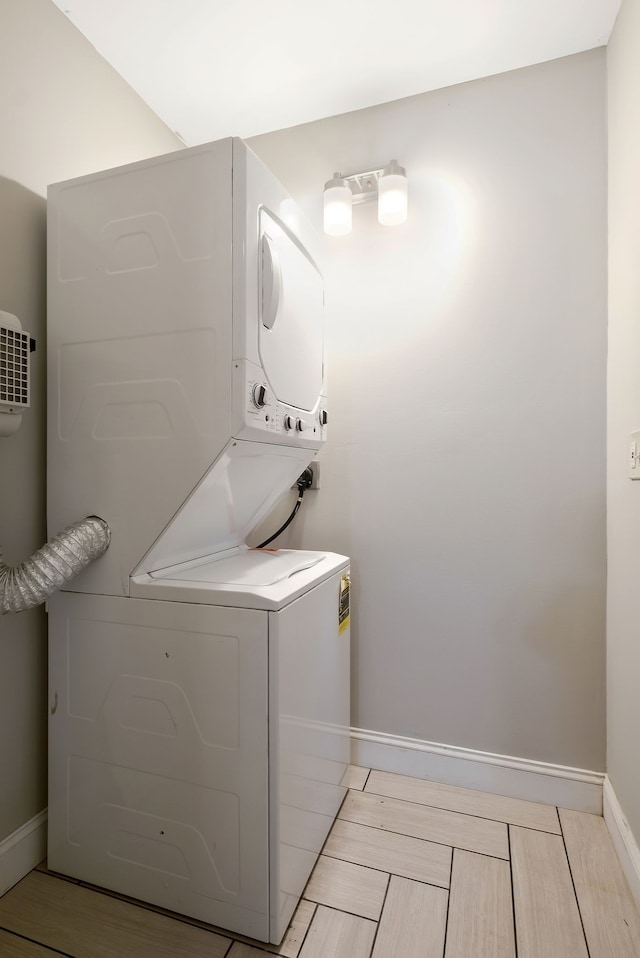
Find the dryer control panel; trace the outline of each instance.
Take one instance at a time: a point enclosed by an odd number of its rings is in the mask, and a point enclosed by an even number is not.
[[[234,418],[233,429],[235,438],[275,442],[308,448],[318,448],[326,440],[327,434],[328,415],[326,397],[321,394],[312,409],[303,409],[278,400],[262,368],[246,360],[238,360],[233,363]]]

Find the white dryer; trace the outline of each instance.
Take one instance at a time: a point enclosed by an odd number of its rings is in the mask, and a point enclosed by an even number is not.
[[[85,513],[104,516],[111,528],[113,542],[105,556],[73,581],[75,591],[128,595],[131,572],[147,572],[237,546],[301,473],[325,440],[327,413],[324,380],[324,295],[317,235],[279,183],[241,140],[227,139],[48,187],[48,523],[57,532]]]
[[[330,554],[247,550],[245,537],[301,473],[327,437],[323,343],[323,284],[314,232],[278,182],[241,141],[228,139],[49,187],[49,372],[48,513],[50,529],[57,532],[80,514],[101,515],[113,532],[109,551],[50,601],[50,742],[49,867],[265,941],[280,941],[346,789],[343,780],[349,757],[349,575],[347,558]]]
[[[49,866],[55,870],[265,941],[281,940],[345,794],[345,773],[349,759],[349,576],[345,557],[292,551],[265,552],[246,550],[229,558],[209,561],[137,584],[134,598],[59,593],[51,600]]]

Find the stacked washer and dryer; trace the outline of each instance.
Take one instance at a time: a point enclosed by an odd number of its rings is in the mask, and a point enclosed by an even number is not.
[[[249,550],[244,540],[322,448],[327,426],[323,347],[323,286],[316,235],[282,187],[241,140],[227,139],[49,187],[49,379],[48,512],[50,530],[58,531],[81,514],[101,516],[112,529],[109,551],[49,602],[50,642],[49,865],[52,869],[264,941],[280,942],[344,795],[349,752],[349,560],[329,553]]]

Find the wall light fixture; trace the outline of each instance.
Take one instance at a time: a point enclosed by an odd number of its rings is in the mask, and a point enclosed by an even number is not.
[[[383,168],[344,175],[338,172],[324,186],[324,231],[329,235],[337,236],[349,234],[352,226],[352,206],[377,199],[378,203],[378,221],[384,225],[397,225],[403,223],[407,216],[408,182],[405,169],[394,159]]]

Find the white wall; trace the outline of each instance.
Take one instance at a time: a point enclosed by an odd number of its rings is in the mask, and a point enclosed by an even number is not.
[[[379,228],[372,206],[355,209],[353,235],[327,242],[331,437],[322,453],[322,486],[284,542],[350,554],[355,580],[353,725],[378,731],[596,770],[604,769],[606,215],[605,58],[600,50],[255,138],[249,142],[320,225],[322,184],[334,172],[374,168],[397,157],[410,176],[410,217],[402,229]]]
[[[47,183],[166,151],[182,145],[178,141],[49,0],[0,0],[0,308],[16,314],[38,342],[33,359],[33,408],[24,415],[22,428],[12,438],[0,439],[0,540],[5,561],[14,565],[41,546],[45,537],[45,381],[46,359],[45,298],[45,192]],[[0,619],[0,840],[46,807],[46,616],[42,608]]]
[[[609,183],[609,350],[608,373],[608,613],[607,629],[608,719],[608,772],[617,796],[637,839],[640,843],[640,763],[637,758],[640,735],[640,631],[638,623],[638,602],[640,591],[640,482],[631,482],[627,477],[629,434],[640,429],[640,124],[640,0],[624,0],[608,47]]]

